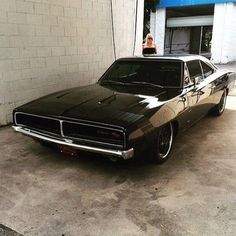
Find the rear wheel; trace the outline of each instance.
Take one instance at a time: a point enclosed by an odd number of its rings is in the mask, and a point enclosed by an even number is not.
[[[219,116],[222,115],[223,111],[224,113],[226,103],[227,93],[226,88],[223,93],[219,103],[213,108],[211,114],[215,116]]]
[[[161,164],[165,162],[169,157],[169,156],[173,142],[173,140],[174,132],[172,123],[168,123],[160,128],[158,131],[156,141],[154,148],[154,152],[152,156],[152,160],[159,164]]]

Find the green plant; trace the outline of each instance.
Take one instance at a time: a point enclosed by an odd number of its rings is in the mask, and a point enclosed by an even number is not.
[[[150,12],[150,11],[155,12],[156,10],[157,3],[158,5],[160,1],[161,0],[144,0],[144,8]]]

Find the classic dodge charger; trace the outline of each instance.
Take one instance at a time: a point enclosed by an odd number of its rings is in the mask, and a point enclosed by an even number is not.
[[[219,69],[204,57],[195,55],[174,55],[170,56],[158,56],[122,58],[115,61],[99,80],[96,84],[63,90],[33,101],[17,108],[13,112],[14,130],[31,137],[43,144],[50,144],[62,151],[69,151],[74,154],[79,150],[100,153],[112,159],[128,159],[145,154],[158,163],[163,163],[168,159],[174,139],[177,133],[189,127],[208,113],[218,116],[222,114],[225,108],[226,98],[229,92],[234,87],[235,76],[233,72]]]

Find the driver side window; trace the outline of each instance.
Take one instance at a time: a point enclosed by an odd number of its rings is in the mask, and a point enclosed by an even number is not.
[[[188,86],[194,83],[192,82],[194,81],[191,81],[189,73],[187,66],[186,64],[184,67],[184,86]]]
[[[199,77],[199,80],[202,81],[203,79],[202,70],[200,64],[198,60],[192,60],[194,61],[190,61],[186,63],[189,71],[191,81],[195,81],[193,80],[197,77]]]

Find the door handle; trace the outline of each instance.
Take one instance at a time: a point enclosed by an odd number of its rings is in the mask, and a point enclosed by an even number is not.
[[[182,96],[180,101],[185,102],[186,102],[186,97]]]

